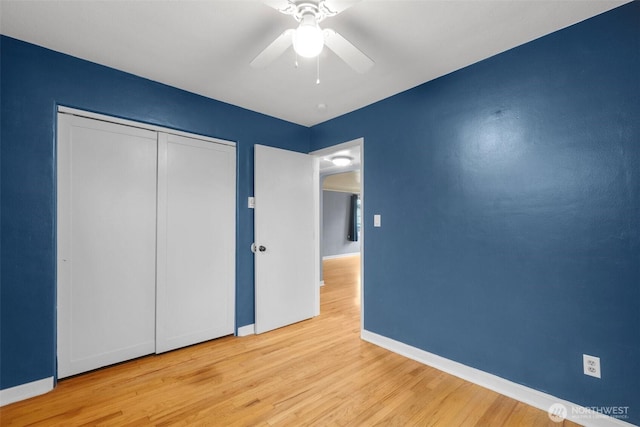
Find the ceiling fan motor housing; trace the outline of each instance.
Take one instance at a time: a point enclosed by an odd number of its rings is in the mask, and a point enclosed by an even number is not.
[[[297,55],[308,58],[313,58],[318,56],[325,46],[358,73],[365,73],[374,65],[374,61],[334,30],[327,28],[323,30],[318,25],[324,18],[335,16],[360,0],[262,0],[268,5],[282,13],[292,16],[299,24],[298,29],[287,29],[270,44],[250,63],[253,68],[264,68],[286,51],[292,44]]]
[[[289,7],[281,12],[292,15],[298,22],[302,22],[307,16],[311,15],[314,17],[316,24],[327,18],[336,15],[338,12],[333,11],[326,5],[324,0],[315,2],[306,0],[298,1],[291,2],[290,7]]]

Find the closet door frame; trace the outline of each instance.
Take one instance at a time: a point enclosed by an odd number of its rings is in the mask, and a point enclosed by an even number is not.
[[[161,133],[165,133],[173,135],[182,136],[208,142],[235,147],[238,146],[236,142],[177,130],[155,125],[135,121],[113,116],[87,111],[65,106],[59,105],[57,112],[69,114],[87,118],[94,119],[116,124],[120,124],[132,127],[149,130]]]

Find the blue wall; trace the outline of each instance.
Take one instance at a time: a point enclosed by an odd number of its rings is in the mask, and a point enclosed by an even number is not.
[[[331,256],[356,253],[360,252],[360,242],[353,242],[348,240],[350,210],[352,193],[322,190],[322,256]]]
[[[253,256],[249,250],[253,237],[253,211],[246,208],[247,197],[253,194],[253,147],[255,143],[304,152],[309,152],[309,129],[186,92],[115,70],[77,59],[3,36],[0,40],[1,140],[1,212],[0,365],[0,385],[2,389],[52,376],[55,372],[55,130],[57,105],[68,106],[237,142],[238,169],[237,250],[237,326],[254,323]]]
[[[238,141],[237,324],[253,323],[253,258],[247,249],[253,237],[252,211],[246,209],[246,197],[252,194],[254,142],[306,152],[360,137],[365,137],[365,313],[366,329],[585,406],[630,406],[629,421],[640,424],[640,58],[640,3],[635,2],[347,115],[308,129],[4,37],[0,38],[1,178],[0,388],[6,388],[55,374],[55,157],[55,109],[60,104],[230,140]],[[580,357],[585,352],[602,358],[602,380],[583,376]],[[382,228],[372,228],[373,213],[382,213]]]
[[[640,3],[635,2],[341,117],[312,128],[312,150],[320,149],[337,142],[364,137],[365,214],[364,283],[365,329],[585,406],[629,406],[629,421],[640,424]],[[589,378],[582,373],[582,353],[601,357],[602,379]],[[382,214],[382,228],[373,228],[373,214]]]

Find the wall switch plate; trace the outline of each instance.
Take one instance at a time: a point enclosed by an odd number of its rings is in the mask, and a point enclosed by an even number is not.
[[[374,217],[374,227],[381,227],[381,215],[379,214],[375,214]]]
[[[248,197],[248,208],[253,209],[255,208],[255,198],[253,197]]]
[[[585,375],[592,376],[597,378],[601,378],[600,359],[599,357],[583,354],[583,367]]]

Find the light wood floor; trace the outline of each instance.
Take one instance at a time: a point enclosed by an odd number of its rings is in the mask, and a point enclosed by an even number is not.
[[[322,314],[317,318],[261,335],[240,338],[228,337],[160,355],[150,356],[60,381],[56,389],[48,394],[0,408],[1,426],[159,425],[266,426],[338,425],[343,426],[562,426],[551,421],[546,413],[380,348],[359,339],[359,257],[325,261],[325,285],[321,290]],[[576,425],[565,421],[564,425]]]

